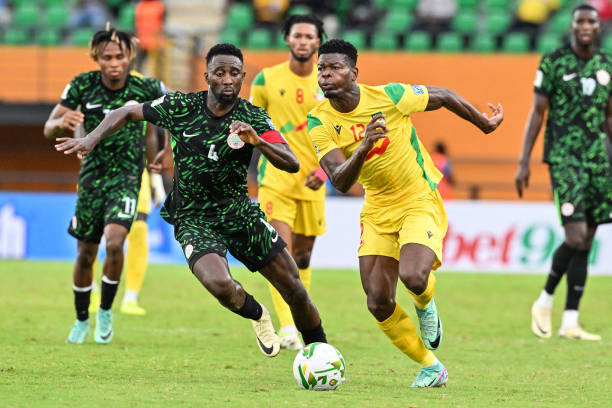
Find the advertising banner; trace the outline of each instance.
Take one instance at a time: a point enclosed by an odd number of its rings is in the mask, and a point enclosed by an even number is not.
[[[442,271],[460,271],[544,273],[548,271],[553,251],[563,241],[563,230],[560,226],[552,203],[530,202],[452,201],[445,204],[449,220],[449,226],[444,245]],[[75,194],[51,193],[0,193],[0,258],[66,260],[74,260],[76,256],[76,241],[67,232],[68,224],[74,212],[76,198]],[[312,267],[358,268],[357,251],[360,239],[359,214],[363,202],[362,198],[330,197],[326,202],[327,233],[316,240],[312,261]],[[154,210],[148,218],[150,254],[150,263],[174,263],[186,265],[182,250],[174,239],[173,230],[159,215],[159,210]],[[602,225],[598,230],[589,259],[591,273],[612,275],[612,226]],[[228,260],[232,266],[239,263],[228,254]],[[102,249],[100,256],[105,256]]]

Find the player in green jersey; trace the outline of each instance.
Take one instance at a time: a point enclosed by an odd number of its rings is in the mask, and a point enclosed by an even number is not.
[[[173,186],[161,215],[174,226],[175,237],[181,245],[190,268],[200,282],[224,307],[245,318],[251,319],[259,348],[267,356],[272,357],[278,354],[281,342],[276,334],[268,310],[259,303],[232,277],[225,257],[228,251],[252,271],[258,271],[275,286],[290,307],[296,326],[301,333],[305,344],[327,341],[318,312],[300,280],[297,267],[278,232],[266,220],[266,216],[256,203],[250,202],[246,183],[248,165],[255,147],[276,167],[295,174],[299,169],[299,162],[280,133],[276,130],[266,112],[238,96],[244,77],[242,52],[231,44],[218,44],[210,49],[206,57],[207,69],[205,76],[210,90],[191,94],[171,93],[151,102],[125,107],[112,112],[96,129],[83,139],[61,138],[55,148],[66,153],[90,154],[96,145],[107,140],[106,136],[125,126],[145,120],[170,130],[175,173]],[[159,166],[151,166],[151,170],[160,170]]]
[[[105,236],[106,254],[103,270],[100,307],[97,313],[94,340],[101,344],[109,343],[113,337],[112,314],[111,309],[121,275],[124,258],[123,250],[124,242],[134,219],[144,163],[145,127],[143,123],[133,123],[110,136],[83,160],[79,175],[76,211],[69,225],[69,233],[77,239],[77,259],[74,267],[73,286],[77,319],[67,339],[68,343],[83,343],[90,332],[89,314],[88,310],[92,285],[92,265],[96,256],[101,237]],[[165,86],[159,80],[132,75],[128,69],[135,52],[131,34],[108,27],[95,33],[90,44],[90,55],[101,69],[77,75],[66,87],[59,104],[55,106],[45,124],[44,131],[45,138],[56,139],[66,129],[73,131],[82,124],[86,133],[90,132],[114,109],[135,104],[159,97],[166,93]]]
[[[610,165],[606,150],[606,140],[612,130],[612,84],[610,80],[612,69],[612,56],[597,49],[596,43],[601,23],[596,9],[589,5],[580,5],[573,10],[571,28],[572,33],[570,43],[544,55],[537,71],[534,86],[534,101],[525,131],[522,151],[515,180],[517,190],[520,197],[529,180],[529,159],[536,139],[548,109],[544,146],[544,162],[548,163],[557,212],[565,233],[564,241],[553,254],[551,269],[544,288],[532,307],[532,332],[540,338],[549,338],[552,332],[551,315],[554,292],[563,275],[566,274],[568,291],[559,336],[566,338],[585,340],[600,340],[601,336],[584,331],[578,323],[578,307],[586,284],[588,256],[598,225],[612,221],[612,180],[610,176]]]

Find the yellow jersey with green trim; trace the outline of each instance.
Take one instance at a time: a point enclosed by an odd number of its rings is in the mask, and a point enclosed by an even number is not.
[[[301,200],[325,200],[325,185],[315,191],[305,186],[305,179],[308,174],[319,166],[314,148],[308,134],[307,113],[325,98],[318,85],[316,67],[308,77],[301,77],[292,72],[288,61],[277,65],[263,69],[255,78],[251,87],[251,103],[265,109],[270,116],[274,125],[284,136],[300,163],[300,169],[298,173],[288,173],[276,168],[268,162],[262,154],[258,166],[258,184],[282,193],[291,198]]]
[[[365,205],[381,208],[403,201],[415,199],[426,195],[433,191],[442,177],[418,137],[410,118],[411,113],[424,111],[428,102],[428,92],[426,86],[393,83],[381,86],[370,86],[359,84],[360,98],[358,105],[352,112],[344,113],[335,110],[327,100],[313,109],[308,116],[308,129],[319,160],[332,150],[340,148],[347,160],[362,142],[367,124],[375,114],[382,113],[386,115],[387,136],[379,140],[367,155],[358,180],[365,188]]]

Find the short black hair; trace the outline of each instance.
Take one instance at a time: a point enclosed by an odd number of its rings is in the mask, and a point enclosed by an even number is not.
[[[597,14],[599,18],[599,13],[597,9],[589,4],[584,3],[584,4],[579,5],[573,9],[572,13],[572,17],[577,11],[593,11],[597,13]]]
[[[209,65],[215,55],[227,55],[236,56],[243,64],[243,55],[240,49],[235,46],[231,44],[225,43],[220,43],[215,45],[210,49],[206,55],[206,62],[207,66]]]
[[[90,55],[94,60],[98,57],[99,50],[98,48],[100,44],[111,42],[115,42],[122,51],[126,52],[130,59],[135,56],[135,47],[134,38],[132,34],[126,31],[118,30],[112,27],[107,23],[106,29],[97,31],[93,36],[89,44]]]
[[[323,42],[323,38],[326,34],[324,30],[323,23],[317,16],[311,14],[307,14],[303,15],[296,14],[288,17],[285,21],[283,25],[282,31],[285,37],[289,36],[292,26],[295,24],[301,23],[305,23],[314,25],[317,31],[318,38]]]
[[[344,54],[352,64],[352,67],[356,66],[358,54],[357,49],[349,42],[345,41],[341,39],[333,39],[324,43],[320,46],[318,51],[318,55],[334,53]]]

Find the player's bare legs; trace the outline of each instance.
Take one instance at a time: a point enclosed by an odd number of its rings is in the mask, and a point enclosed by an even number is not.
[[[445,384],[448,377],[445,367],[437,360],[432,351],[428,350],[421,338],[417,333],[414,324],[401,307],[395,300],[397,281],[400,276],[400,265],[398,261],[390,257],[375,255],[359,256],[360,272],[362,285],[367,297],[367,306],[370,312],[375,317],[379,327],[397,348],[423,367],[412,385],[414,387],[422,387],[439,386]]]
[[[118,224],[110,223],[104,227],[104,235],[106,243],[106,256],[103,267],[103,273],[101,289],[101,297],[100,306],[96,315],[96,327],[94,333],[94,339],[97,344],[108,344],[112,339],[114,334],[112,320],[112,305],[118,288],[123,266],[124,258],[123,248],[128,231],[127,227]]]
[[[313,342],[326,342],[326,338],[321,323],[321,319],[315,305],[310,298],[304,286],[299,278],[299,273],[295,262],[289,253],[286,248],[270,261],[260,272],[279,292],[290,308],[294,322],[301,333],[305,344],[309,344]]]
[[[291,253],[300,272],[300,278],[306,289],[308,292],[310,289],[310,284],[311,280],[310,271],[310,262],[315,241],[316,236],[307,236],[300,234],[293,234],[293,243]]]
[[[92,287],[93,271],[92,267],[95,260],[98,248],[98,244],[94,243],[89,243],[77,240],[77,257],[74,265],[73,276],[73,283],[74,301],[77,318],[66,341],[68,343],[82,344],[85,340],[90,332],[89,316],[89,310],[90,296]]]
[[[239,282],[232,278],[226,258],[214,253],[209,253],[197,260],[193,267],[193,273],[202,284],[224,307],[245,318],[251,319],[256,335],[259,348],[268,357],[276,356],[280,350],[280,341],[275,332],[269,313],[265,307],[257,302],[251,295],[246,292]]]

